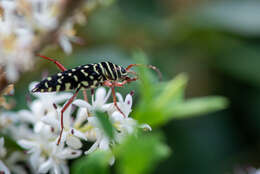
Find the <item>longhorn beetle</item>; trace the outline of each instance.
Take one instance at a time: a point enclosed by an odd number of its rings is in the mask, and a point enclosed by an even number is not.
[[[129,70],[135,66],[139,66],[142,64],[131,64],[125,68],[121,66],[114,64],[110,62],[101,62],[99,63],[82,65],[68,70],[59,62],[51,58],[41,55],[36,55],[42,58],[46,59],[55,63],[58,68],[62,71],[47,78],[41,81],[33,88],[31,92],[41,92],[68,91],[75,90],[75,93],[73,95],[64,106],[61,111],[61,129],[57,145],[59,145],[61,138],[63,130],[63,113],[73,101],[76,97],[78,93],[81,89],[91,89],[92,96],[94,92],[94,88],[96,88],[99,86],[106,86],[111,88],[113,97],[113,101],[114,105],[119,112],[125,117],[125,115],[117,105],[115,91],[115,87],[121,87],[127,83],[138,80],[137,74],[133,71]],[[161,72],[154,66],[150,65],[146,65],[147,67],[152,69],[156,71],[161,78]],[[84,97],[87,101],[86,92],[87,91],[83,91]],[[127,75],[132,74],[136,76],[132,78]]]

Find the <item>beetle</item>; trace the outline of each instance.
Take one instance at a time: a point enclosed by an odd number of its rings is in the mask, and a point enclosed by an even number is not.
[[[125,117],[125,115],[118,106],[116,100],[115,87],[121,87],[126,84],[134,81],[138,80],[137,74],[133,71],[129,70],[135,66],[139,66],[142,64],[131,64],[125,68],[121,66],[114,64],[110,62],[102,62],[98,63],[81,65],[77,67],[71,69],[67,69],[59,62],[49,57],[37,54],[39,56],[52,62],[56,64],[56,65],[62,72],[57,73],[44,79],[37,84],[30,92],[50,92],[69,91],[74,90],[75,92],[71,98],[67,102],[63,107],[61,111],[61,128],[59,137],[57,145],[59,145],[61,138],[63,130],[63,114],[76,97],[80,90],[84,90],[84,97],[87,101],[86,93],[85,89],[91,89],[92,96],[94,92],[94,89],[100,86],[106,86],[110,88],[112,92],[113,100],[114,105],[119,112]],[[160,71],[154,66],[150,65],[146,65],[147,67],[152,69],[158,72],[159,76],[161,77]],[[137,76],[135,77],[128,77],[129,73]]]

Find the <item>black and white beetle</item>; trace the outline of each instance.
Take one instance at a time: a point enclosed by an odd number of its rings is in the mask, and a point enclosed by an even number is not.
[[[58,140],[57,145],[59,145],[61,138],[63,130],[63,113],[73,101],[77,95],[80,90],[83,89],[84,95],[85,100],[87,100],[86,93],[85,89],[91,89],[93,95],[93,93],[95,88],[99,86],[106,86],[111,88],[113,97],[113,102],[118,111],[124,116],[126,115],[121,111],[116,102],[115,87],[121,87],[125,84],[137,80],[137,76],[133,78],[129,77],[129,73],[136,75],[136,72],[129,70],[134,66],[139,66],[142,64],[130,64],[126,69],[121,66],[117,65],[110,62],[103,62],[92,64],[88,64],[79,66],[72,69],[66,69],[62,64],[55,60],[51,58],[41,55],[37,55],[43,58],[51,61],[55,63],[62,72],[60,72],[49,77],[48,77],[37,84],[32,90],[32,92],[48,92],[69,91],[73,90],[77,91],[74,94],[64,106],[61,111],[61,128],[60,135]],[[158,72],[159,76],[161,76],[160,71],[155,67],[151,65],[146,66]]]

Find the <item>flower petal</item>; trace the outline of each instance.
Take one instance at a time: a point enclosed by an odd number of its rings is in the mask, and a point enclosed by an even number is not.
[[[78,110],[74,124],[74,125],[79,126],[85,121],[87,120],[87,115],[88,117],[86,108],[79,108]]]
[[[86,135],[83,133],[75,129],[71,129],[70,132],[74,135],[77,137],[78,137],[86,141],[87,141]],[[73,132],[74,133],[72,133],[72,132]]]
[[[111,118],[113,122],[122,122],[124,119],[124,117],[120,112],[116,111],[114,112],[113,113],[110,118]]]
[[[34,128],[33,129],[35,133],[40,133],[42,130],[44,133],[44,128],[45,124],[44,123],[39,121],[40,122],[35,123]]]
[[[81,99],[79,99],[75,100],[72,104],[73,104],[79,107],[87,108],[91,108],[91,105],[85,101]]]
[[[63,93],[65,92],[57,94],[54,96],[53,95],[53,100],[54,98],[53,103],[57,103],[57,104],[65,101],[71,98],[73,94],[71,93]]]
[[[129,110],[131,110],[132,104],[132,96],[129,94],[128,94],[125,99],[125,103],[128,107]]]
[[[35,169],[37,169],[39,167],[41,158],[40,159],[41,150],[39,149],[34,150],[36,149],[34,149],[30,151],[34,151],[30,157],[29,159],[31,166]]]
[[[61,174],[59,164],[58,166],[55,162],[53,165],[53,173],[56,174]]]
[[[0,139],[0,149],[4,148],[4,138],[2,136]]]
[[[152,128],[147,124],[142,124],[140,125],[138,126],[146,131],[152,131]]]
[[[120,103],[124,103],[122,95],[120,93],[116,93],[116,95],[118,99],[118,100]]]
[[[68,134],[68,132],[64,131],[63,131],[60,141],[60,142],[59,146],[62,147],[64,146],[64,142],[66,141],[66,138]],[[59,137],[57,137],[56,141],[56,145],[58,143]]]
[[[95,102],[93,103],[96,107],[100,107],[104,104],[105,100],[104,100],[106,95],[106,91],[105,88],[101,87],[97,89],[95,95]]]
[[[110,112],[114,110],[114,106],[113,108],[114,104],[112,103],[108,103],[110,104],[105,104],[101,107],[101,111],[106,112],[104,111]]]
[[[80,150],[75,150],[70,148],[66,148],[64,149],[60,152],[57,154],[56,155],[61,159],[73,159],[79,157],[82,153],[82,151]]]
[[[61,167],[62,174],[69,174],[69,167],[65,164],[60,164],[60,169]]]
[[[35,121],[35,116],[32,114],[33,113],[27,110],[20,110],[18,113],[18,114],[21,120],[22,119],[24,121],[31,122],[29,123],[34,123]]]
[[[85,151],[84,154],[87,155],[93,152],[97,149],[99,144],[97,140],[89,149],[90,150]]]
[[[74,149],[80,149],[82,146],[82,144],[80,140],[78,140],[80,139],[72,135],[69,136],[67,136],[66,141],[66,142],[68,146],[73,148]]]
[[[70,54],[72,51],[72,46],[68,38],[68,37],[65,36],[65,35],[61,35],[63,36],[59,37],[59,43],[62,48],[66,54]]]
[[[110,94],[111,96],[111,90],[112,92],[111,88],[110,88],[104,100],[104,103],[106,103],[109,98]]]
[[[0,171],[4,173],[5,174],[10,174],[10,172],[6,165],[0,160]]]
[[[25,149],[29,149],[28,150],[32,148],[36,145],[34,142],[26,140],[18,140],[18,144]]]
[[[100,149],[104,150],[108,150],[109,148],[109,139],[105,137],[101,139],[99,146]]]
[[[40,165],[38,171],[40,173],[46,173],[52,168],[53,162],[52,158],[49,158],[48,160]]]
[[[115,161],[115,157],[113,156],[112,156],[109,161],[109,165],[112,166],[113,165]]]
[[[42,118],[41,117],[41,121],[46,124],[51,126],[57,129],[59,126],[59,121],[56,119],[50,116],[46,116]]]

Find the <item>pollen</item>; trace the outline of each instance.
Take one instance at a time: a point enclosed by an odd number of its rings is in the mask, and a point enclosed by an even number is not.
[[[56,75],[61,76],[62,76],[62,73],[59,73]]]
[[[50,87],[49,89],[48,87],[48,92],[51,92],[52,91],[52,87]]]
[[[48,77],[47,80],[50,81],[53,79],[50,77]]]

